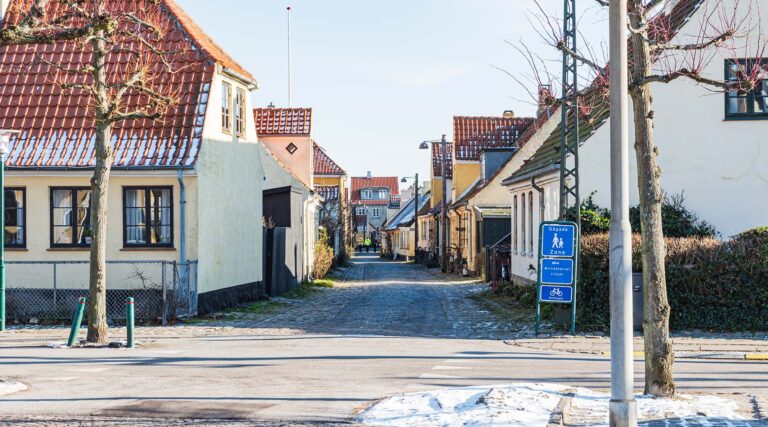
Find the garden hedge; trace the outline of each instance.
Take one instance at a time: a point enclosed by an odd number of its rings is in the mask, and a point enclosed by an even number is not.
[[[768,226],[741,233],[726,242],[704,237],[667,238],[666,272],[668,296],[671,309],[671,326],[672,330],[697,329],[716,331],[768,331]],[[578,322],[582,330],[604,330],[609,327],[608,234],[583,235],[581,244],[580,261],[581,275],[577,298]],[[633,235],[633,271],[641,271],[640,236]]]

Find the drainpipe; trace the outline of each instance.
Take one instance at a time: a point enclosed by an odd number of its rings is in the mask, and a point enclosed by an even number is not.
[[[185,185],[183,181],[183,172],[182,168],[178,168],[178,180],[180,188],[180,253],[180,260],[182,267],[186,262],[186,196]]]
[[[532,188],[536,190],[539,194],[539,198],[540,222],[544,221],[545,211],[544,188],[537,185],[535,181],[536,177],[531,177],[531,184]]]

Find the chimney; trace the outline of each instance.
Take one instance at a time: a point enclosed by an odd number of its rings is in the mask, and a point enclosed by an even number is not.
[[[10,0],[0,0],[0,22],[1,24],[4,20],[8,9],[9,8]]]
[[[549,109],[550,105],[553,100],[553,96],[552,94],[550,85],[546,84],[541,84],[543,85],[539,85],[538,92],[538,99],[537,118],[541,116],[545,112]]]
[[[511,110],[505,110],[503,113],[503,118],[508,119],[514,118],[515,116],[514,112]]]
[[[371,170],[367,171],[367,179],[371,179],[372,177],[371,171],[369,171]]]

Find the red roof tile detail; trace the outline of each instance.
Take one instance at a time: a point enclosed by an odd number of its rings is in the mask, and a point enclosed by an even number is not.
[[[21,134],[12,136],[10,153],[6,162],[9,167],[26,168],[85,168],[94,166],[94,119],[88,94],[70,90],[64,91],[56,82],[60,71],[34,60],[39,56],[58,63],[63,67],[74,68],[90,60],[89,48],[78,47],[75,42],[57,42],[48,44],[0,47],[0,128],[18,130]],[[159,120],[130,120],[117,123],[113,128],[112,144],[115,150],[114,167],[168,167],[189,166],[195,163],[200,149],[204,118],[216,62],[224,62],[220,52],[213,49],[208,41],[197,40],[205,34],[197,27],[189,31],[191,20],[171,0],[164,0],[163,13],[159,17],[169,28],[165,41],[167,51],[187,44],[192,51],[178,63],[180,71],[160,77],[171,84],[180,95],[179,104]],[[129,56],[119,53],[111,53],[107,59],[107,73],[111,75],[124,66]],[[138,12],[147,8],[150,0],[132,0],[118,2],[124,12]],[[20,0],[13,0],[4,25],[8,25],[20,20],[19,8]],[[48,2],[48,16],[59,16],[63,11],[61,2]],[[132,96],[128,99],[135,104],[141,102],[139,96]]]
[[[309,136],[311,133],[311,124],[312,108],[278,108],[269,107],[254,109],[257,136],[291,136],[304,135]]]
[[[334,175],[341,176],[346,174],[344,170],[336,164],[318,144],[313,142],[314,152],[314,175]]]
[[[388,188],[390,191],[390,195],[395,195],[399,194],[399,185],[397,177],[374,177],[370,178],[364,177],[351,177],[351,198],[352,202],[356,202],[361,201],[361,197],[360,190],[368,188]],[[365,200],[364,204],[387,204],[387,199],[379,199],[377,200]],[[383,203],[375,203],[380,201]]]
[[[433,172],[435,177],[442,177],[442,161],[443,163],[441,144],[437,143],[432,143],[432,150]],[[452,179],[453,166],[452,159],[452,154],[453,152],[452,145],[446,144],[447,164],[447,178]]]
[[[315,190],[324,200],[329,201],[338,200],[339,196],[339,186],[329,185],[331,186],[315,186]]]
[[[479,160],[481,151],[486,148],[508,147],[514,146],[521,133],[533,122],[533,118],[474,117],[454,116],[454,134],[455,154],[457,160]]]

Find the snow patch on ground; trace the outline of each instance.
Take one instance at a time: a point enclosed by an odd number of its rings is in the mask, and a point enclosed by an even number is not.
[[[552,412],[557,405],[567,387],[553,384],[532,384],[523,383],[492,386],[482,386],[447,389],[418,393],[401,394],[379,402],[363,413],[361,422],[365,424],[407,426],[482,425],[527,426],[546,425]]]
[[[11,394],[17,392],[27,390],[28,387],[24,384],[14,381],[0,380],[0,396],[5,395]]]
[[[376,425],[419,426],[461,426],[465,425],[480,426],[546,426],[554,409],[568,392],[574,393],[567,413],[594,426],[608,425],[608,407],[609,395],[582,388],[576,388],[555,384],[527,383],[516,383],[488,386],[478,386],[446,389],[397,395],[376,403],[362,414],[360,420],[363,424]],[[659,399],[648,396],[637,396],[638,418],[642,421],[668,419],[685,419],[701,421],[744,420],[738,413],[736,402],[715,396],[699,395],[681,395],[671,399]]]

